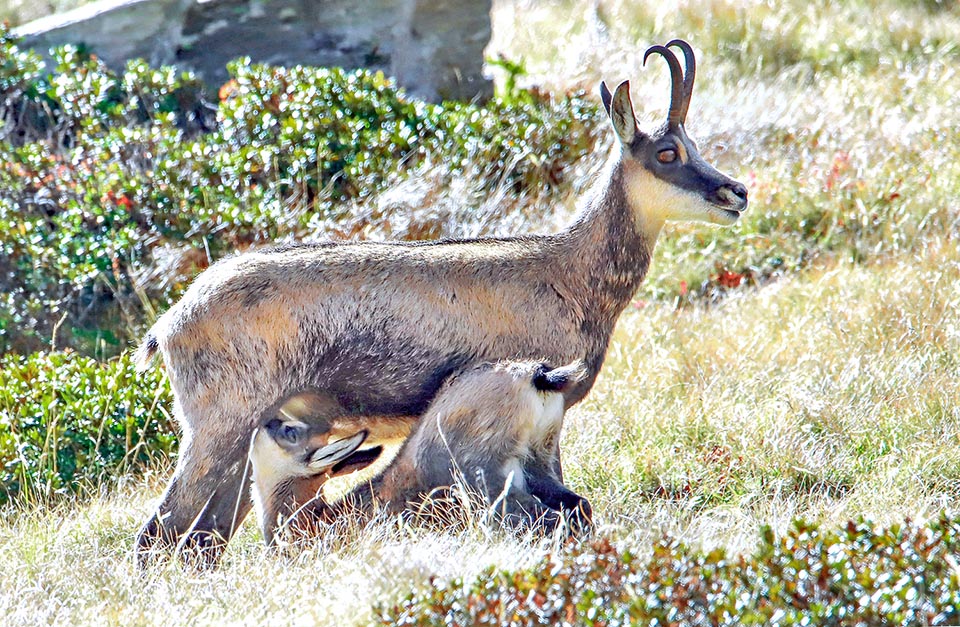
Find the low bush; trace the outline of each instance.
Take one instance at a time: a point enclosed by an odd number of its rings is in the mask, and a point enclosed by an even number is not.
[[[516,216],[543,215],[550,202],[569,192],[578,166],[607,128],[596,105],[581,94],[554,97],[514,86],[522,65],[499,61],[508,76],[506,94],[483,105],[451,102],[436,105],[410,99],[383,75],[364,71],[252,65],[242,60],[230,65],[231,79],[212,95],[191,75],[132,61],[123,72],[111,72],[85,50],[67,47],[56,51],[50,69],[0,27],[0,309],[0,351],[34,352],[55,342],[95,356],[115,355],[211,261],[253,245],[329,236],[435,238],[477,217],[477,233],[493,224],[523,224]],[[955,231],[951,200],[958,194],[957,149],[944,139],[952,128],[947,105],[936,115],[918,115],[949,99],[949,71],[934,63],[915,88],[895,97],[868,85],[900,81],[899,70],[882,65],[872,75],[844,81],[838,95],[851,119],[868,120],[880,111],[912,131],[912,137],[891,136],[885,125],[828,124],[799,117],[795,126],[744,125],[740,136],[719,138],[724,152],[716,162],[749,184],[752,207],[737,228],[673,227],[658,247],[658,257],[640,297],[689,303],[721,299],[727,292],[797,272],[825,256],[863,261],[910,252]],[[706,158],[717,142],[703,138]]]
[[[0,504],[16,498],[28,499],[75,492],[80,488],[106,485],[121,474],[143,469],[155,460],[166,461],[176,448],[175,426],[163,407],[168,404],[169,388],[159,368],[143,375],[136,373],[128,355],[102,363],[69,351],[25,356],[10,354],[0,357]]]
[[[594,147],[597,107],[577,94],[555,100],[525,91],[481,105],[458,103],[431,104],[412,100],[380,73],[297,67],[287,69],[237,62],[230,66],[232,79],[218,91],[219,103],[211,105],[195,77],[136,61],[117,74],[82,49],[67,47],[54,51],[55,65],[49,71],[35,53],[18,49],[16,39],[0,27],[0,270],[0,286],[7,300],[0,316],[0,350],[34,351],[49,343],[57,322],[65,315],[60,341],[87,354],[115,354],[142,325],[154,301],[170,302],[194,273],[212,260],[254,244],[309,235],[327,221],[336,222],[384,188],[428,163],[442,163],[444,176],[470,180],[481,189],[505,188],[520,196],[532,190],[540,197],[566,184],[565,170]],[[187,249],[177,267],[151,272],[158,250]]]
[[[856,626],[956,624],[960,619],[960,569],[955,558],[960,549],[960,522],[945,515],[927,525],[910,522],[879,529],[861,519],[835,531],[798,521],[781,537],[764,527],[756,551],[750,556],[734,556],[721,549],[702,551],[670,539],[655,545],[651,556],[642,559],[601,540],[552,553],[530,569],[511,573],[490,568],[473,581],[433,582],[434,587],[411,595],[394,606],[378,610],[379,625],[774,625],[845,625]]]

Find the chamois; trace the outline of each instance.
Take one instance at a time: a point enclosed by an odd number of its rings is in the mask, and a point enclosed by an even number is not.
[[[357,450],[367,437],[367,430],[330,443],[332,424],[325,413],[293,416],[282,411],[256,431],[250,450],[254,498],[265,542],[272,547],[279,525],[301,534],[310,532],[318,523],[331,522],[341,515],[356,513],[369,518],[376,510],[394,514],[434,503],[434,495],[460,482],[471,492],[481,495],[505,526],[522,529],[539,528],[549,532],[566,519],[575,533],[589,528],[591,512],[588,502],[562,485],[555,473],[554,457],[564,411],[563,393],[585,375],[579,362],[553,369],[539,362],[483,363],[449,377],[390,465],[372,481],[362,484],[332,506],[319,493],[326,479],[364,467],[377,459],[381,449]]]
[[[378,426],[416,422],[448,375],[477,363],[511,359],[542,359],[555,364],[583,360],[587,376],[563,393],[566,408],[580,401],[591,388],[603,362],[613,327],[647,272],[653,249],[665,219],[691,219],[726,225],[736,222],[747,205],[747,188],[707,164],[683,128],[695,76],[695,57],[688,43],[678,40],[645,51],[665,57],[673,80],[668,121],[649,135],[638,128],[626,80],[611,93],[602,82],[601,97],[619,143],[574,223],[557,234],[453,241],[298,245],[250,252],[220,261],[201,273],[183,296],[149,329],[135,357],[144,369],[158,351],[165,363],[183,436],[176,470],[158,506],[139,532],[136,547],[141,560],[165,548],[194,547],[215,558],[251,507],[244,483],[248,440],[261,417],[277,400],[315,389],[334,399],[363,429],[362,416],[379,416]],[[686,74],[671,49],[675,46],[684,52]],[[371,442],[380,441],[375,429],[371,430]]]

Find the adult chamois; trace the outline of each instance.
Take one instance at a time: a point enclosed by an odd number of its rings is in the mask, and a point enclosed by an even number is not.
[[[572,225],[553,235],[409,243],[336,243],[296,246],[251,252],[220,261],[198,276],[180,301],[159,318],[138,349],[137,361],[144,368],[158,351],[165,362],[182,435],[177,468],[157,508],[139,532],[136,547],[141,559],[166,547],[194,547],[215,558],[252,506],[245,484],[245,463],[251,434],[272,407],[308,389],[335,398],[362,429],[366,415],[377,417],[369,439],[376,443],[379,429],[405,431],[425,410],[444,380],[452,373],[474,364],[509,359],[533,359],[562,364],[582,359],[587,375],[563,394],[567,408],[582,399],[591,388],[603,362],[614,325],[645,276],[658,235],[667,219],[698,220],[727,225],[736,222],[747,203],[747,188],[707,164],[683,128],[695,77],[695,54],[686,42],[677,40],[645,51],[665,57],[673,80],[668,121],[649,135],[638,128],[626,80],[612,94],[603,83],[600,96],[620,144]],[[670,46],[684,51],[685,74]]]
[[[574,534],[588,530],[592,512],[586,500],[563,486],[555,472],[555,459],[564,411],[563,392],[580,381],[584,373],[580,361],[556,369],[535,361],[478,364],[448,378],[390,465],[372,480],[361,484],[343,498],[329,505],[320,491],[328,478],[364,468],[378,458],[382,447],[358,450],[368,435],[366,429],[331,442],[332,423],[326,413],[280,411],[256,430],[250,450],[255,507],[266,544],[273,547],[279,531],[290,531],[294,537],[312,534],[315,529],[346,514],[366,520],[378,512],[393,514],[441,507],[449,501],[439,496],[457,484],[484,500],[497,520],[509,528],[551,531],[565,520]],[[328,402],[312,402],[305,405],[322,408]]]

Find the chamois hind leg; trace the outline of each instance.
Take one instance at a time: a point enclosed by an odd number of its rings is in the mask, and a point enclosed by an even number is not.
[[[190,438],[182,443],[177,468],[157,508],[139,532],[135,548],[140,566],[145,565],[153,557],[165,556],[174,550],[181,551],[187,558],[199,558],[197,562],[212,564],[217,560],[236,529],[251,509],[250,483],[246,467],[250,433],[246,430],[236,430],[231,434],[223,434],[218,438]]]
[[[134,549],[142,566],[152,557],[159,557],[176,550],[201,562],[214,563],[237,528],[252,507],[247,466],[250,439],[257,421],[266,409],[264,403],[275,395],[261,387],[259,396],[244,393],[232,382],[208,381],[206,386],[193,388],[190,395],[181,388],[175,410],[184,430],[175,472],[158,506],[139,532]]]
[[[559,512],[547,506],[529,493],[529,487],[524,479],[525,474],[518,460],[509,460],[500,467],[494,467],[490,464],[485,464],[481,467],[472,467],[468,464],[466,469],[465,478],[470,488],[478,491],[483,494],[495,519],[506,527],[520,532],[531,531],[552,533],[562,521]]]
[[[182,321],[162,342],[164,359],[175,402],[174,412],[183,430],[178,462],[174,475],[158,507],[139,532],[135,547],[140,563],[175,549],[182,549],[187,554],[195,552],[206,561],[214,562],[252,506],[246,470],[250,441],[254,428],[266,411],[282,397],[284,391],[296,388],[295,382],[281,378],[276,366],[278,359],[267,338],[250,337],[249,316],[211,318],[200,312]]]
[[[543,505],[540,501],[524,491],[511,487],[509,491],[502,499],[493,503],[492,511],[497,520],[506,527],[519,532],[533,531],[538,533],[551,534],[563,522],[559,512]]]
[[[588,534],[592,524],[592,507],[588,500],[572,491],[555,478],[549,470],[535,463],[531,463],[524,470],[527,487],[530,493],[549,508],[562,512],[570,528],[571,533],[578,536]]]

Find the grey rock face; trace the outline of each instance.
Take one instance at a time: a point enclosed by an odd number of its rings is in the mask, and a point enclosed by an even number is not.
[[[403,0],[403,13],[395,31],[396,48],[392,63],[392,74],[413,92],[431,98],[470,99],[477,95],[490,96],[493,87],[482,77],[483,51],[491,39],[490,12],[493,0]]]
[[[490,39],[490,0],[103,0],[70,12],[29,23],[17,30],[27,45],[44,52],[51,47],[69,43],[85,43],[111,67],[120,68],[129,58],[144,57],[154,64],[171,63],[196,71],[206,82],[217,86],[227,78],[225,64],[231,59],[248,55],[253,61],[284,65],[296,64],[381,70],[394,77],[411,93],[429,100],[487,98],[493,87],[482,75],[483,52]]]
[[[128,59],[141,57],[154,64],[174,62],[183,18],[190,0],[101,0],[66,13],[45,17],[16,28],[15,32],[24,38],[24,44],[45,53],[51,47],[67,44],[88,44],[105,63],[112,67],[122,67]]]

